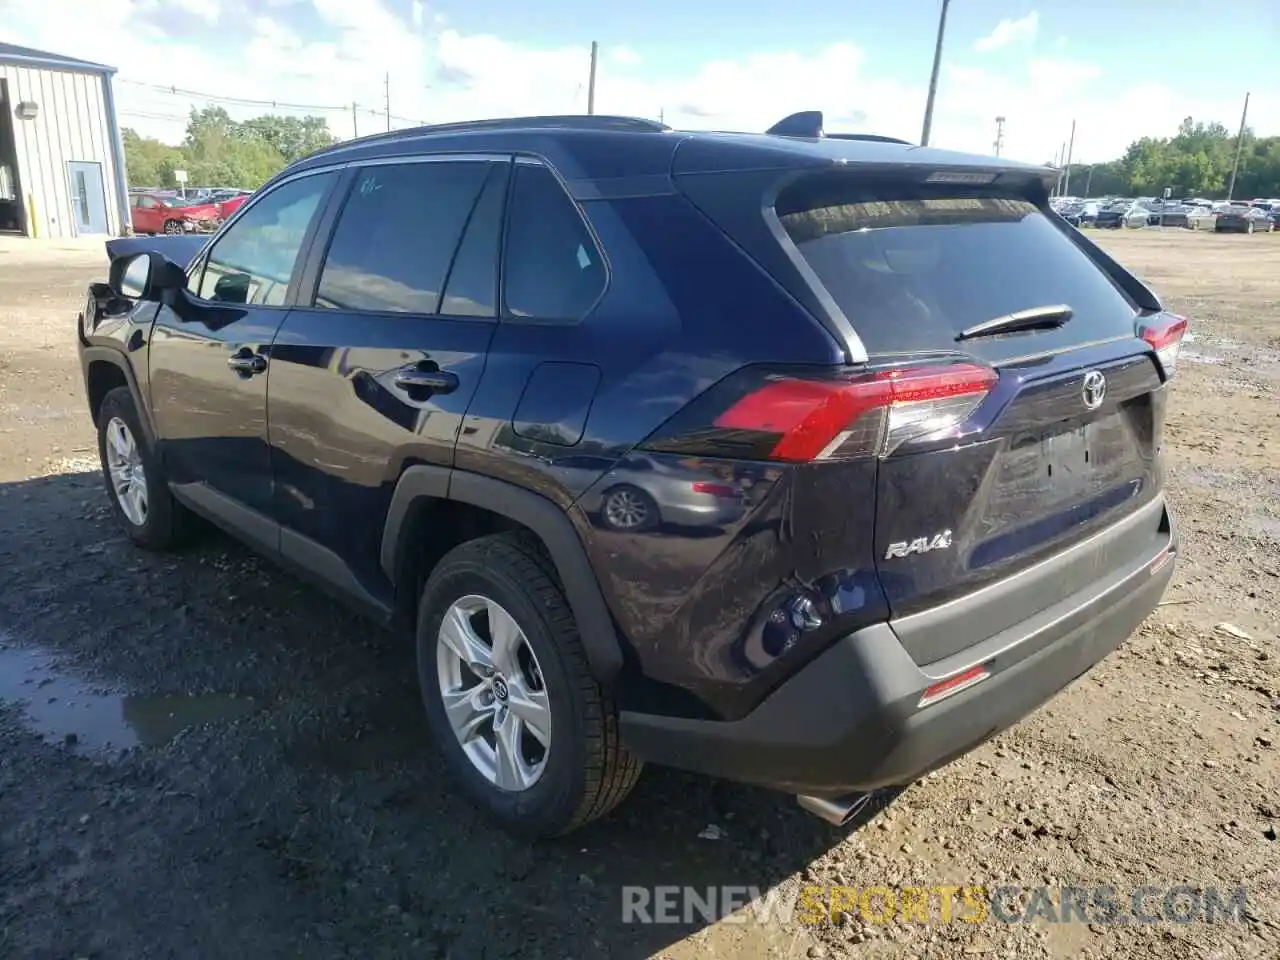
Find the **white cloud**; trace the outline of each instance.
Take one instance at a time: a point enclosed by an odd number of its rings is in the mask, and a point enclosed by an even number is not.
[[[585,111],[590,58],[588,44],[538,47],[440,24],[428,6],[417,30],[412,6],[387,0],[306,0],[325,30],[308,38],[288,26],[286,0],[220,0],[223,24],[238,23],[234,37],[221,29],[212,43],[200,29],[177,34],[171,21],[157,16],[159,0],[42,0],[0,0],[0,39],[97,61],[120,55],[117,94],[122,124],[175,143],[182,138],[188,111],[212,101],[145,86],[176,87],[240,100],[277,101],[273,104],[221,103],[236,120],[267,112],[323,115],[338,137],[384,129],[387,78],[394,126],[475,118]],[[762,130],[796,109],[821,109],[830,130],[877,132],[915,141],[919,138],[927,77],[909,83],[872,73],[861,48],[848,41],[816,49],[755,52],[674,72],[622,45],[603,45],[598,69],[597,108],[602,112],[658,118],[677,128]],[[1197,97],[1193,75],[1174,72],[1184,89],[1153,83],[1125,88],[1108,79],[1108,67],[1055,53],[993,66],[961,51],[945,61],[932,135],[934,145],[975,152],[991,152],[997,114],[1006,116],[1004,155],[1036,162],[1051,159],[1078,118],[1075,156],[1080,160],[1109,160],[1142,135],[1170,135],[1184,115],[1236,125],[1240,103]],[[1255,96],[1250,121],[1261,133],[1280,132],[1280,103]]]
[[[980,52],[990,52],[1019,42],[1028,41],[1034,38],[1038,30],[1039,22],[1038,12],[1034,11],[1018,19],[1002,19],[988,35],[978,40],[974,45],[975,49]]]
[[[218,0],[168,0],[167,6],[177,11],[200,19],[210,24],[216,24],[220,18],[221,10]]]
[[[641,57],[636,51],[625,45],[617,45],[609,48],[608,55],[615,62],[623,66],[633,66],[641,63]]]

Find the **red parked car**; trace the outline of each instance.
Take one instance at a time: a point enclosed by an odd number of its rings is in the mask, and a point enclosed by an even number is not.
[[[131,220],[135,234],[159,234],[210,233],[215,231],[223,219],[216,204],[189,200],[174,196],[150,193],[141,193],[131,195]]]
[[[221,220],[226,220],[240,208],[251,195],[252,191],[242,190],[228,190],[213,191],[209,199],[217,206]]]

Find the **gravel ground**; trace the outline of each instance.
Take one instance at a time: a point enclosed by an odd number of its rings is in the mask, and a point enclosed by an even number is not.
[[[215,535],[185,554],[157,558],[132,549],[110,523],[73,345],[73,323],[87,283],[106,267],[100,244],[41,245],[0,240],[0,729],[0,958],[282,957],[963,957],[1275,958],[1280,955],[1280,762],[1280,650],[1280,239],[1149,230],[1102,235],[1101,241],[1193,320],[1194,335],[1171,400],[1170,494],[1185,538],[1177,577],[1164,604],[1122,650],[1022,724],[920,784],[859,830],[837,831],[800,812],[789,798],[651,768],[616,816],[561,842],[529,847],[504,838],[450,791],[426,737],[406,639],[379,633],[245,549]],[[624,924],[623,886],[749,884],[788,897],[807,884],[1112,885],[1123,900],[1141,885],[1248,888],[1248,905],[1237,923],[1049,923],[792,922]]]

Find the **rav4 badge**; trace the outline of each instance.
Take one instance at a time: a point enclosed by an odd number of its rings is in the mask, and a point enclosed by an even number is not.
[[[916,554],[921,554],[941,549],[949,549],[952,544],[952,531],[947,529],[931,537],[921,537],[908,541],[900,541],[891,543],[886,551],[884,559],[902,558]]]

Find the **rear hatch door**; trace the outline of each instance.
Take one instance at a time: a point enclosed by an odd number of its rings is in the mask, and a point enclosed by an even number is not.
[[[1072,565],[1057,581],[1007,597],[995,608],[965,610],[957,603],[944,631],[919,614],[949,604],[1070,548],[1152,503],[1161,489],[1159,460],[1165,375],[1150,347],[1137,335],[1143,312],[1081,242],[1036,199],[994,188],[828,176],[780,193],[775,211],[790,242],[861,338],[872,365],[909,366],[943,358],[961,358],[994,368],[1000,379],[962,427],[887,451],[878,470],[875,540],[878,570],[902,640],[919,663],[934,662],[995,634],[1156,548],[1160,533],[1161,510],[1119,546],[1111,543]]]

